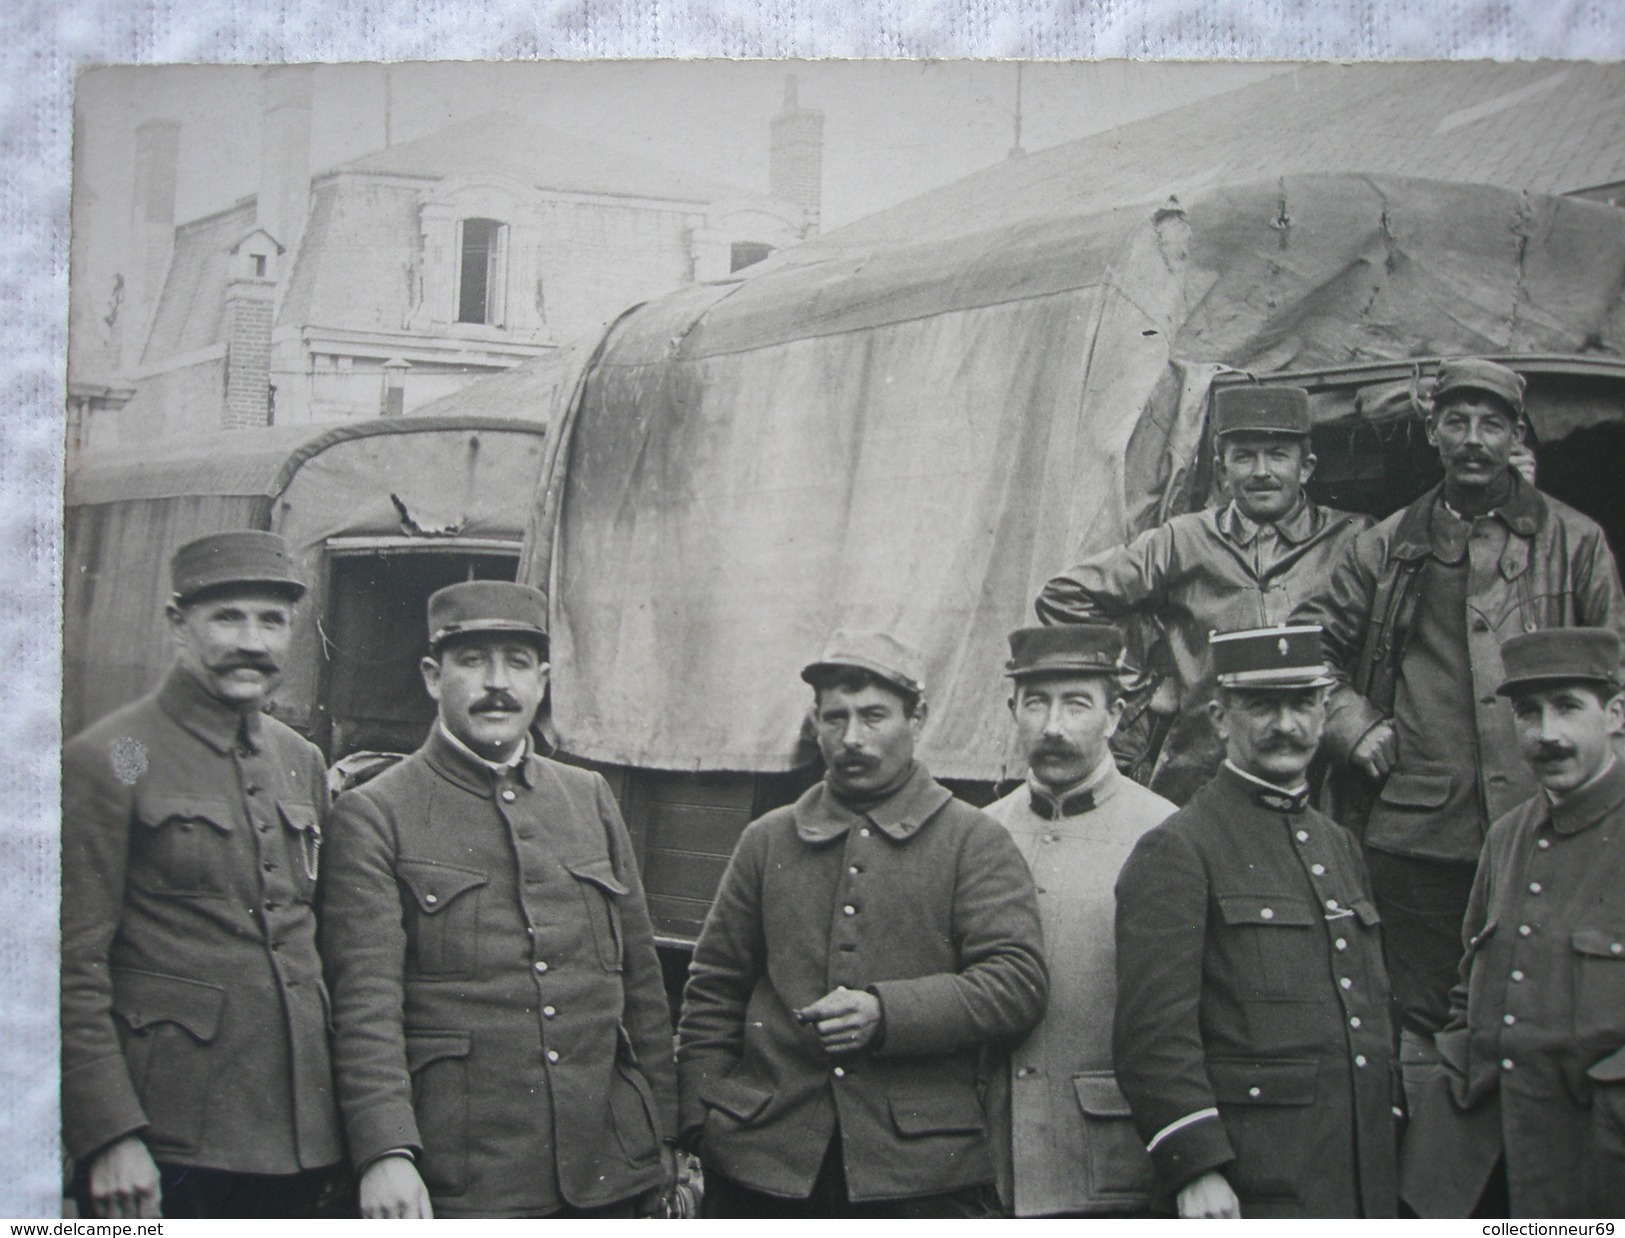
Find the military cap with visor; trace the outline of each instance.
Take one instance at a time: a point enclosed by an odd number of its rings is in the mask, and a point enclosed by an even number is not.
[[[1287,385],[1238,384],[1218,387],[1214,393],[1213,425],[1216,440],[1232,434],[1276,434],[1300,437],[1309,435],[1311,427],[1308,393],[1304,388]]]
[[[1008,637],[1011,655],[1005,666],[1005,675],[1016,680],[1053,675],[1103,674],[1114,675],[1120,673],[1123,642],[1118,628],[1112,623],[1095,622],[1023,628],[1011,632]]]
[[[545,648],[547,637],[546,595],[533,587],[506,581],[477,580],[450,585],[435,592],[428,601],[428,623],[431,649],[438,651],[446,641],[460,637],[493,633],[514,634],[534,637],[540,647]]]
[[[171,560],[171,585],[174,602],[183,605],[206,593],[230,587],[264,587],[285,593],[293,601],[305,594],[306,586],[296,569],[290,547],[281,536],[267,531],[242,530],[211,535],[188,542],[175,551]]]
[[[1537,630],[1510,638],[1501,647],[1504,675],[1497,694],[1511,696],[1524,689],[1559,682],[1591,682],[1614,690],[1620,686],[1621,641],[1617,634],[1608,628],[1570,627]]]
[[[1505,404],[1518,419],[1525,415],[1524,399],[1525,381],[1522,376],[1504,365],[1482,358],[1457,358],[1442,362],[1438,369],[1432,391],[1433,408],[1437,410],[1448,395],[1464,392],[1476,392],[1490,395]]]
[[[1322,630],[1318,624],[1306,624],[1210,633],[1209,644],[1216,680],[1221,688],[1250,691],[1292,691],[1330,686],[1333,682],[1326,663],[1321,644]]]
[[[818,658],[801,669],[801,678],[816,688],[844,667],[864,670],[912,695],[924,697],[924,656],[917,648],[884,632],[841,629],[831,634]]]

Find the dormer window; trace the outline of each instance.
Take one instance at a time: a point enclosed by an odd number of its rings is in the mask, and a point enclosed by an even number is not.
[[[267,264],[268,256],[264,254],[252,254],[253,273],[256,278],[264,278],[267,273]]]
[[[503,315],[505,225],[499,221],[486,218],[465,218],[459,224],[459,266],[457,280],[457,321],[464,323],[502,325]]]

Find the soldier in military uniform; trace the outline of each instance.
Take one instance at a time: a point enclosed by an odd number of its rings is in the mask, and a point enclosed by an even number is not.
[[[323,901],[321,947],[332,989],[339,1096],[364,1215],[377,1217],[470,1216],[631,1217],[671,1181],[676,1092],[669,1014],[633,849],[612,793],[602,776],[538,756],[528,734],[547,685],[545,598],[535,589],[506,582],[474,581],[440,589],[429,601],[430,654],[421,662],[425,686],[438,705],[438,719],[418,752],[337,800]]]
[[[1046,625],[1096,620],[1149,621],[1161,635],[1152,649],[1168,666],[1140,669],[1163,677],[1154,691],[1145,686],[1153,716],[1165,717],[1167,729],[1148,782],[1152,790],[1181,805],[1213,776],[1225,752],[1208,715],[1214,684],[1207,643],[1209,633],[1286,622],[1293,610],[1320,589],[1352,537],[1372,524],[1368,517],[1317,506],[1302,489],[1315,469],[1307,391],[1297,387],[1251,385],[1223,387],[1214,394],[1215,469],[1231,499],[1225,506],[1181,515],[1121,546],[1100,552],[1049,581],[1036,600],[1037,615]]]
[[[1356,841],[1344,828],[1309,807],[1305,776],[1323,727],[1327,676],[1315,627],[1216,633],[1211,644],[1218,691],[1211,713],[1228,755],[1218,774],[1186,807],[1140,839],[1117,881],[1117,1001],[1113,1048],[1119,1082],[1155,1164],[1161,1196],[1182,1216],[1261,1217],[1390,1217],[1396,1215],[1396,1076],[1377,916]]]
[[[1002,1196],[1008,1210],[1019,1216],[1072,1215],[1135,1215],[1144,1210],[1152,1180],[1152,1166],[1135,1132],[1112,1068],[1111,1031],[1115,999],[1113,885],[1138,838],[1175,811],[1174,805],[1119,774],[1107,745],[1124,710],[1118,676],[1123,639],[1111,623],[1025,628],[1009,634],[1011,656],[1005,671],[1015,681],[1010,706],[1028,768],[1022,785],[986,810],[1007,828],[1034,873],[1046,951],[1053,961],[1046,1017],[1014,1051],[989,1088]]]
[[[1462,931],[1465,953],[1447,1027],[1435,1037],[1441,1063],[1422,1088],[1405,1141],[1404,1198],[1423,1216],[1507,1215],[1521,1219],[1625,1216],[1625,769],[1612,744],[1625,728],[1625,698],[1619,694],[1620,639],[1610,629],[1548,629],[1512,638],[1501,647],[1505,676],[1499,692],[1510,698],[1520,746],[1543,789],[1493,826],[1484,847]]]
[[[174,553],[169,618],[177,660],[155,692],[92,726],[64,747],[62,825],[62,1110],[65,1147],[80,1165],[75,1191],[84,1214],[111,1217],[282,1217],[308,1215],[334,1186],[342,1157],[313,908],[327,796],[322,754],[292,730],[262,713],[289,645],[293,606],[304,590],[282,538],[263,532],[234,532],[195,540]]]

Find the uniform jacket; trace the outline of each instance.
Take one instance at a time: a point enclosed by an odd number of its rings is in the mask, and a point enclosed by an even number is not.
[[[675,1084],[669,1014],[632,846],[604,778],[533,755],[498,775],[435,727],[420,751],[337,800],[323,901],[322,950],[333,995],[339,1094],[352,1156],[359,1170],[390,1148],[412,1148],[438,1216],[530,1215],[624,1200],[662,1183],[661,1141],[674,1133]]]
[[[1117,1005],[1113,1041],[1118,1080],[1153,1159],[1165,1198],[1207,1170],[1222,1171],[1241,1200],[1243,1217],[1392,1217],[1396,1209],[1395,1068],[1377,916],[1356,842],[1347,831],[1293,797],[1247,779],[1227,765],[1186,807],[1140,839],[1117,881]]]
[[[158,1162],[260,1174],[288,1174],[332,1164],[342,1158],[327,1036],[326,997],[316,950],[313,904],[326,802],[325,768],[318,750],[287,727],[258,713],[244,716],[207,694],[191,674],[176,666],[156,692],[105,718],[66,745],[63,754],[61,939],[62,1093],[64,1140],[69,1154],[82,1160],[122,1136],[139,1132]]]
[[[1318,590],[1354,535],[1371,525],[1368,517],[1317,506],[1306,499],[1272,531],[1241,516],[1234,506],[1185,514],[1145,532],[1126,545],[1098,553],[1048,582],[1036,601],[1037,614],[1044,624],[1148,616],[1161,627],[1177,701],[1177,711],[1149,784],[1154,791],[1182,804],[1215,773],[1225,753],[1205,708],[1215,692],[1207,642],[1210,632],[1281,624]]]
[[[1401,745],[1396,765],[1371,805],[1369,788],[1355,787],[1347,774],[1338,790],[1338,820],[1363,831],[1367,845],[1397,854],[1470,864],[1477,860],[1487,826],[1535,793],[1536,784],[1519,754],[1508,701],[1496,694],[1503,672],[1499,645],[1511,636],[1543,628],[1569,626],[1611,627],[1625,636],[1625,597],[1603,532],[1593,521],[1513,476],[1513,494],[1496,512],[1474,521],[1466,547],[1470,568],[1465,626],[1472,682],[1471,750],[1476,750],[1476,787],[1457,785],[1467,776],[1459,768],[1418,766]],[[1335,763],[1342,764],[1370,727],[1394,713],[1403,661],[1415,627],[1423,567],[1434,550],[1429,518],[1442,497],[1442,484],[1357,538],[1333,573],[1328,589],[1293,618],[1322,624],[1326,651],[1340,682],[1332,691],[1323,743]],[[1438,724],[1436,719],[1404,720],[1420,728]]]
[[[679,1068],[684,1132],[703,1127],[704,1163],[748,1187],[789,1198],[806,1198],[839,1122],[848,1191],[854,1202],[931,1195],[993,1182],[995,1175],[978,1073],[983,1051],[1013,1042],[1034,1025],[1044,1009],[1046,977],[1032,877],[1007,832],[984,814],[954,799],[919,764],[899,792],[861,815],[840,804],[823,783],[746,827],[696,945],[680,1025]],[[883,1040],[853,1055],[826,1056],[812,1027],[800,1026],[792,1014],[838,986],[876,992],[883,1009]]]
[[[1013,1053],[989,1092],[999,1142],[1000,1195],[1016,1216],[1125,1212],[1144,1208],[1152,1186],[1152,1168],[1112,1069],[1111,1032],[1116,990],[1114,936],[1114,880],[1140,836],[1175,812],[1174,805],[1122,776],[1109,759],[1081,788],[1091,806],[1083,809],[1074,792],[1062,804],[1075,812],[1056,811],[1054,796],[1028,782],[986,810],[1008,829],[1034,875],[1047,955],[1053,960],[1046,1016]]]
[[[1617,761],[1605,775],[1554,805],[1542,792],[1494,826],[1486,843],[1464,926],[1462,981],[1453,993],[1450,1024],[1436,1037],[1455,1106],[1468,1121],[1414,1122],[1407,1134],[1406,1160],[1420,1171],[1407,1176],[1406,1197],[1423,1216],[1466,1215],[1478,1191],[1451,1192],[1457,1183],[1481,1186],[1504,1149],[1512,1216],[1535,1218],[1611,1215],[1597,1190],[1611,1181],[1614,1209],[1625,1196],[1625,1155],[1616,1144],[1610,1157],[1598,1127],[1625,1118],[1625,762]],[[1471,1116],[1483,1110],[1497,1137],[1488,1142],[1462,1137],[1462,1128],[1485,1125]],[[1444,1208],[1441,1192],[1460,1196]],[[1476,1149],[1480,1154],[1464,1164],[1462,1153]]]

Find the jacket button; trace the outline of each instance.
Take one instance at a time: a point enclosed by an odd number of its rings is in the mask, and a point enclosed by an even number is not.
[[[1260,917],[1265,920],[1272,920],[1275,914],[1272,908],[1265,907],[1260,910]]]
[[[859,829],[860,836],[866,838],[870,837],[871,831],[866,827]]]
[[[1353,986],[1352,978],[1344,977],[1339,980],[1341,987],[1345,990],[1350,990]]]
[[[1339,909],[1339,905],[1337,899],[1327,899],[1325,905],[1328,910],[1335,911]]]
[[[1517,1020],[1515,1015],[1511,1013],[1508,1013],[1503,1016],[1503,1023],[1508,1026],[1516,1025]]]
[[[548,964],[544,961],[538,961],[534,963],[534,970],[538,973],[545,973],[548,969]]]
[[[245,795],[254,796],[259,792],[260,788],[256,783],[249,783],[244,787]]]
[[[1509,1058],[1505,1058],[1501,1060],[1500,1066],[1503,1071],[1509,1071],[1513,1070],[1515,1064],[1513,1060]]]
[[[1527,924],[1523,924],[1518,927],[1518,932],[1520,936],[1527,937],[1531,936],[1533,931],[1531,927]]]
[[[1354,1059],[1355,1066],[1362,1069],[1368,1064],[1368,1060],[1364,1054],[1357,1054]]]
[[[546,1053],[547,1060],[551,1063],[557,1063],[560,1058],[558,1051],[550,1049]]]
[[[844,1078],[846,1073],[844,1068],[837,1066],[831,1071],[836,1078]]]
[[[542,1008],[542,1013],[545,1018],[553,1018],[556,1014],[556,1009],[551,1005],[547,1005]]]
[[[1549,849],[1551,845],[1550,840],[1546,838],[1540,838],[1537,842],[1537,848],[1544,850]]]
[[[1249,1096],[1256,1099],[1262,1095],[1261,1087],[1253,1086],[1248,1089]]]
[[[1625,943],[1617,942],[1612,942],[1609,948],[1611,953],[1616,955],[1625,954]]]
[[[516,799],[516,793],[511,789],[503,789],[500,794],[503,801],[511,803]]]
[[[1490,629],[1487,621],[1482,618],[1474,619],[1473,630],[1479,632],[1486,632]]]
[[[848,904],[843,906],[842,910],[844,915],[848,916],[852,916],[856,914],[856,907],[850,904]]]
[[[1526,974],[1520,969],[1514,969],[1510,974],[1510,979],[1515,982],[1520,982],[1524,980]]]
[[[1530,893],[1536,895],[1542,894],[1543,886],[1537,881],[1535,882],[1530,882],[1528,888]]]
[[[1335,942],[1335,948],[1340,951],[1344,951],[1348,948],[1348,944],[1346,938],[1338,937]]]
[[[438,897],[431,893],[425,895],[424,900],[427,905],[434,905],[438,903]]]
[[[1350,1027],[1357,1029],[1362,1026],[1362,1022],[1359,1016],[1351,1016],[1349,1020]]]
[[[1311,873],[1316,876],[1324,876],[1326,871],[1324,864],[1317,863],[1311,866]]]
[[[1295,837],[1300,842],[1307,842],[1309,839],[1309,835],[1307,831],[1299,829],[1296,833]]]

